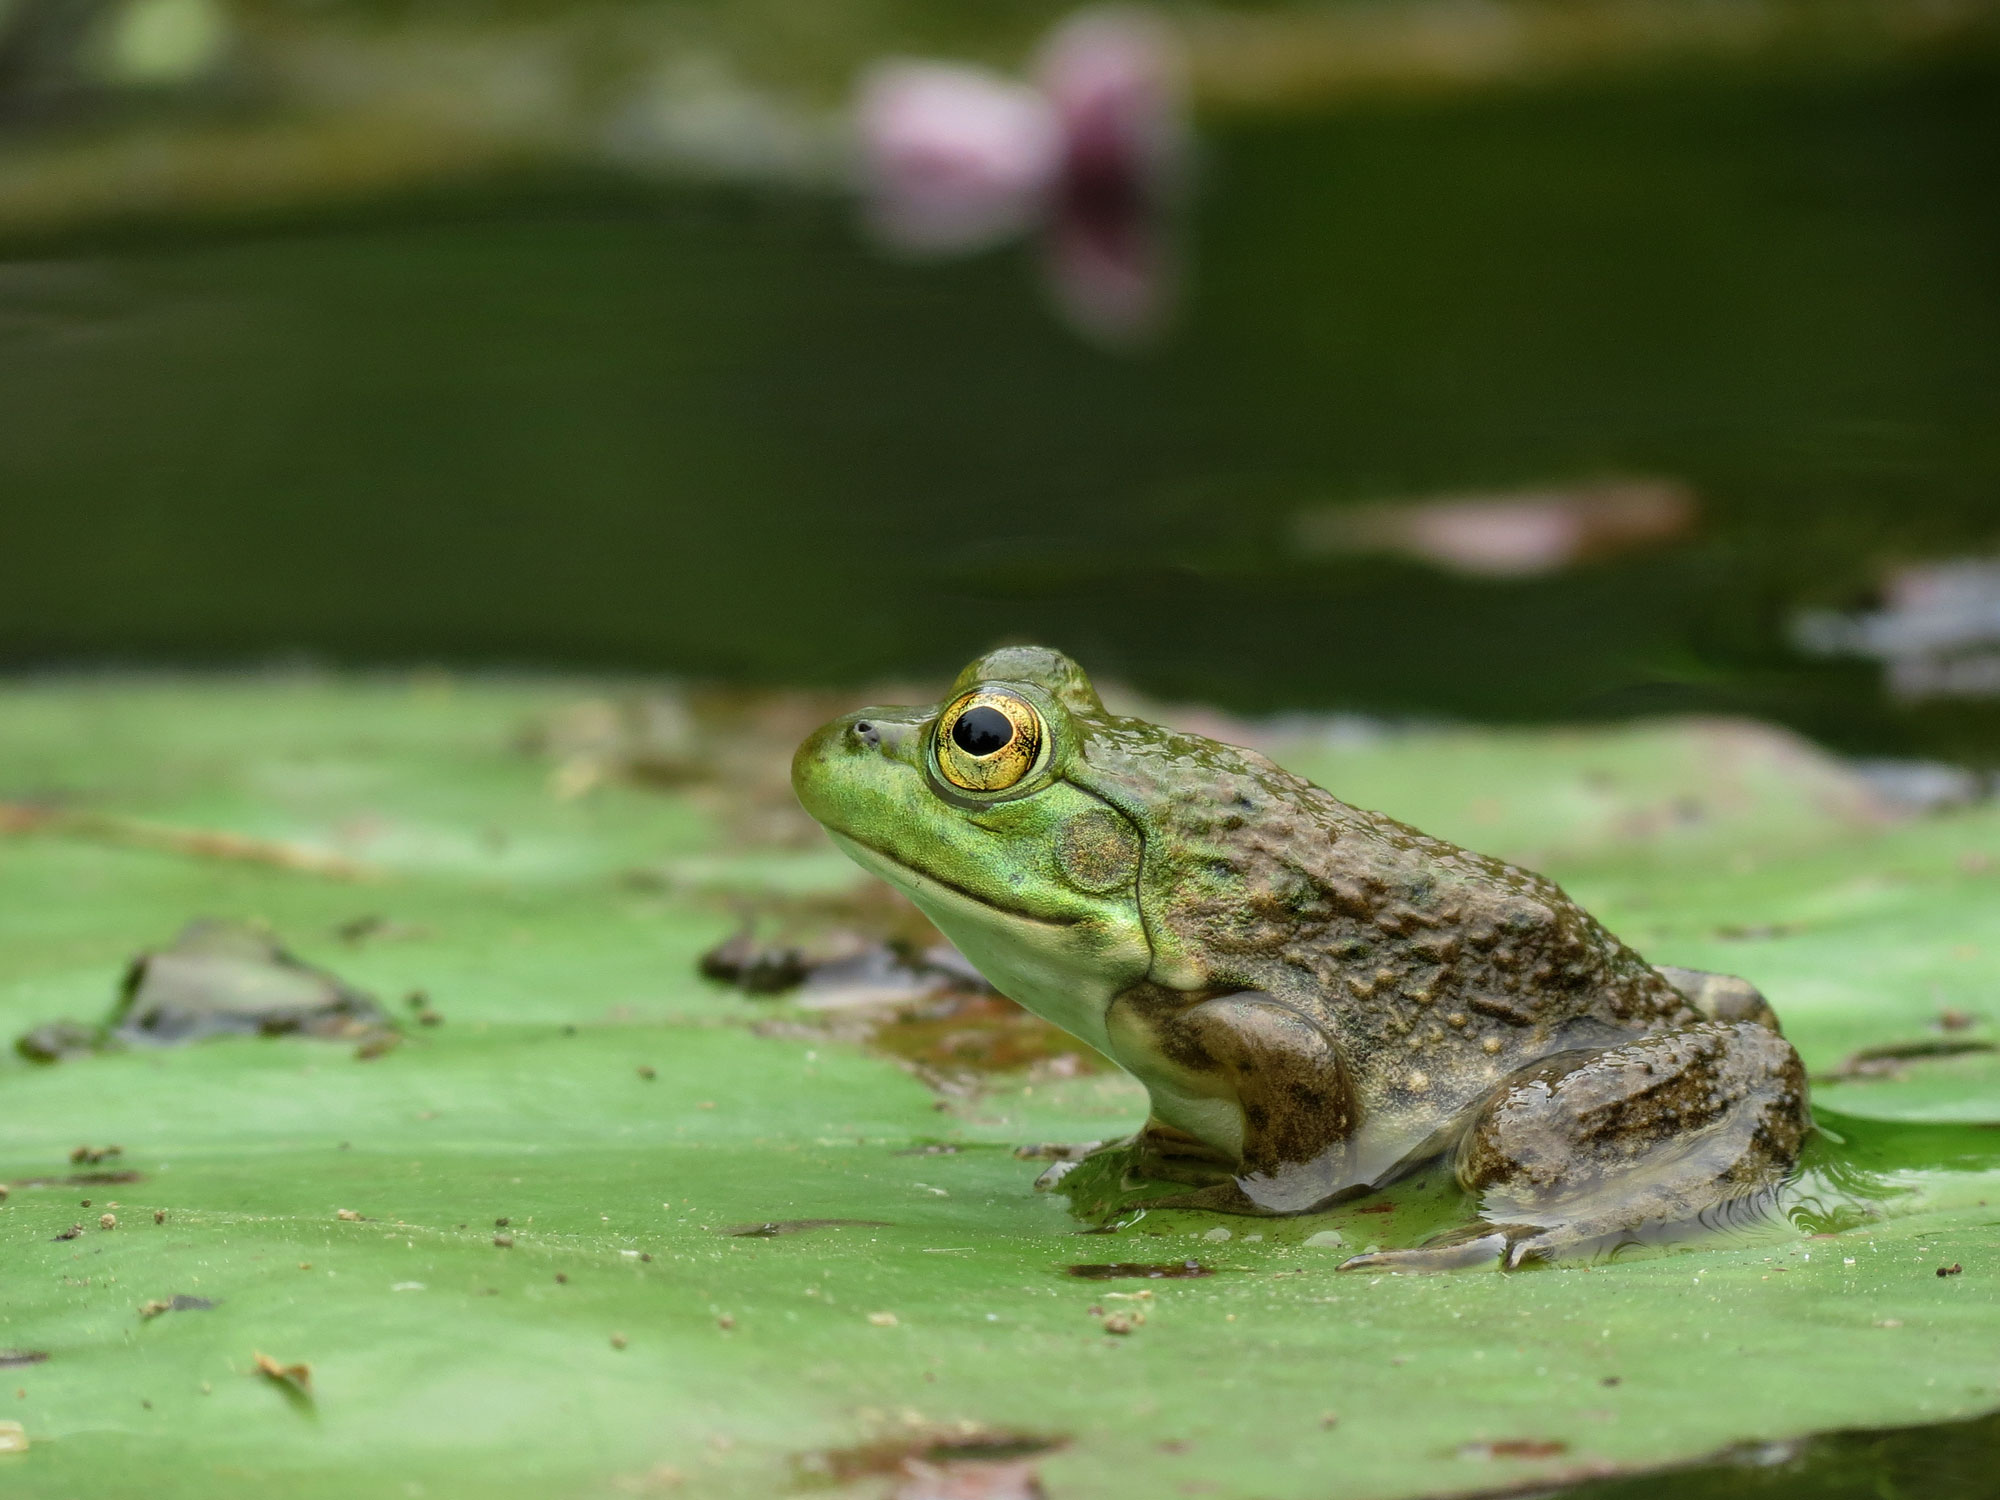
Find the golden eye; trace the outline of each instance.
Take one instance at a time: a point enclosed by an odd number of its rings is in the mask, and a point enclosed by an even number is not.
[[[972,791],[996,791],[1014,786],[1037,764],[1044,733],[1041,717],[1032,705],[1010,694],[994,691],[974,691],[953,702],[940,718],[937,735],[937,759],[941,772],[955,786]]]

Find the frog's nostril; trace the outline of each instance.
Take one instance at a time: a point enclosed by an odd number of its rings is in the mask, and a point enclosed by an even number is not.
[[[878,746],[880,741],[880,731],[868,720],[857,720],[852,726],[852,734],[864,744],[872,748]]]

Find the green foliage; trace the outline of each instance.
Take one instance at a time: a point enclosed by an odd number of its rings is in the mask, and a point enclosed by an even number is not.
[[[694,797],[614,785],[562,802],[514,734],[569,688],[381,681],[16,685],[0,696],[0,798],[104,814],[0,841],[0,1029],[108,1013],[125,960],[200,915],[252,918],[400,1014],[415,989],[444,1017],[372,1062],[328,1041],[245,1039],[0,1068],[0,1349],[47,1351],[46,1362],[0,1370],[0,1416],[22,1421],[33,1447],[0,1463],[8,1495],[609,1496],[677,1492],[765,1497],[804,1482],[800,1456],[885,1438],[977,1428],[1067,1441],[1038,1462],[1051,1495],[1405,1496],[1681,1460],[1735,1441],[1968,1415],[2000,1405],[2000,1131],[2000,1069],[1980,1053],[1818,1091],[1829,1127],[1789,1200],[1792,1223],[1603,1265],[1423,1278],[1336,1276],[1350,1248],[1407,1242],[1464,1209],[1435,1178],[1305,1221],[1152,1214],[1113,1236],[1091,1236],[1005,1147],[1113,1135],[1137,1119],[1139,1092],[1120,1078],[999,1076],[979,1097],[942,1101],[886,1058],[798,1027],[760,1036],[755,1020],[803,1014],[704,985],[694,961],[734,920],[719,888],[828,888],[852,877],[825,853],[735,850]],[[1501,853],[1531,853],[1653,958],[1741,971],[1764,987],[1817,1073],[1862,1047],[1924,1040],[1943,1009],[1978,1017],[1962,1037],[1989,1040],[2000,951],[2000,817],[1990,808],[1927,821],[1884,822],[1836,768],[1795,745],[1742,731],[1669,726],[1597,733],[1413,737],[1369,749],[1293,746],[1284,757],[1343,794]],[[116,843],[117,820],[220,830],[346,856],[375,872],[359,881]],[[1078,1281],[1066,1264],[1195,1258],[1219,1273],[1193,1280]],[[729,1225],[798,1218],[881,1220],[756,1239],[717,1234]],[[256,1354],[311,1366],[308,1400],[251,1371]],[[64,1184],[70,1173],[121,1170],[139,1181]],[[218,1305],[141,1315],[178,1293]],[[1091,1307],[1146,1320],[1110,1335]],[[335,935],[361,916],[382,917],[370,937]],[[79,1145],[123,1154],[72,1165]]]

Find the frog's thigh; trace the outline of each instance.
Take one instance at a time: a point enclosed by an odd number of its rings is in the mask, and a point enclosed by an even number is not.
[[[1236,1185],[1254,1208],[1277,1213],[1304,1211],[1344,1185],[1342,1170],[1354,1106],[1351,1087],[1335,1043],[1315,1021],[1261,991],[1245,991],[1131,1019],[1143,1026],[1173,1082],[1188,1092],[1231,1105],[1241,1120],[1240,1148],[1235,1152]],[[1156,1092],[1156,1112],[1169,1123],[1177,1110],[1166,1108]]]
[[[1481,1107],[1454,1156],[1460,1183],[1480,1196],[1485,1222],[1508,1229],[1513,1262],[1528,1254],[1548,1254],[1650,1226],[1712,1220],[1734,1202],[1775,1184],[1795,1161],[1809,1123],[1803,1067],[1791,1045],[1759,1023],[1706,1023],[1606,1049],[1579,1061],[1575,1053],[1508,1080]]]
[[[1708,1020],[1724,1022],[1754,1021],[1774,1032],[1781,1030],[1778,1018],[1759,990],[1747,980],[1737,976],[1661,964],[1656,970]]]

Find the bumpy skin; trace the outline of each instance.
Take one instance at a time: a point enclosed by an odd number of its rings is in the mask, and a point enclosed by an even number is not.
[[[1043,648],[1006,648],[970,665],[938,708],[865,710],[826,726],[799,749],[793,774],[801,802],[857,861],[903,888],[1004,992],[1088,1041],[1148,1085],[1153,1116],[1127,1149],[1141,1174],[1190,1186],[1177,1201],[1254,1214],[1304,1212],[1448,1152],[1485,1216],[1444,1244],[1350,1261],[1415,1269],[1564,1253],[1713,1217],[1768,1191],[1794,1162],[1809,1121],[1802,1068],[1760,995],[1741,979],[1650,966],[1544,878],[1348,805],[1251,751],[1107,714],[1077,665]],[[965,693],[983,689],[1031,704],[1046,732],[1034,771],[1001,792],[968,792],[942,774],[937,719]]]

